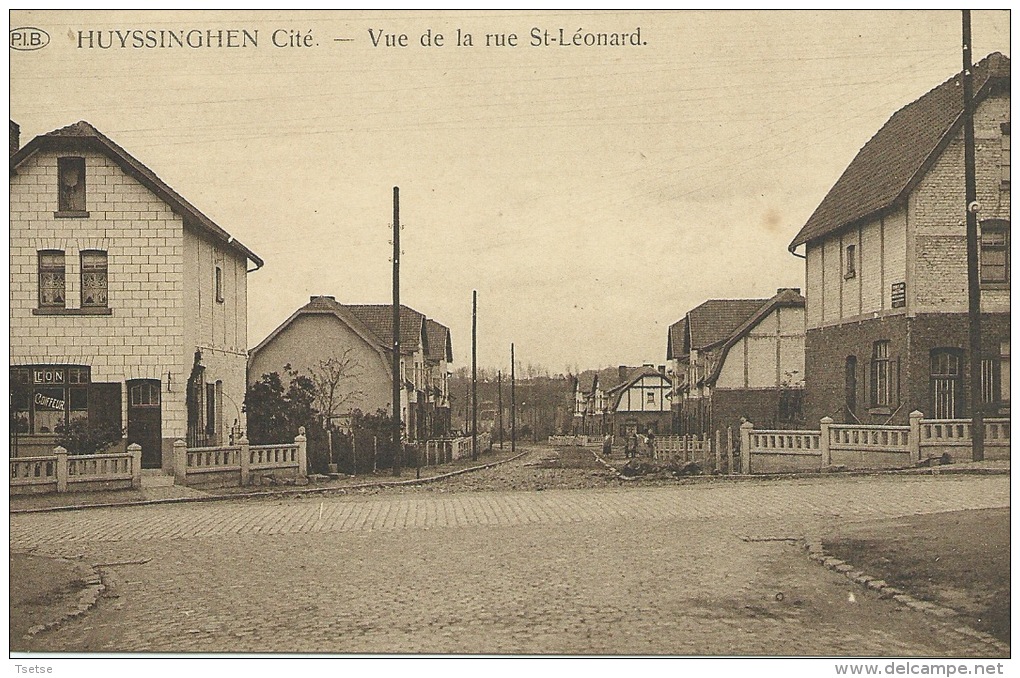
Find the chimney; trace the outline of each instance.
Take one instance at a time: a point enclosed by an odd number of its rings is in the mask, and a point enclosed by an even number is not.
[[[659,365],[658,367],[658,371],[661,375],[665,376],[666,372],[666,366],[664,365]]]
[[[314,302],[320,299],[335,302],[335,296],[331,295],[311,295],[310,298],[310,302]]]
[[[626,381],[629,369],[626,365],[619,365],[618,368],[618,377],[620,381]]]
[[[790,292],[799,295],[801,294],[801,288],[777,288],[777,295],[782,294],[786,292]]]
[[[9,120],[9,154],[12,155],[18,151],[20,147],[20,126],[12,120]]]

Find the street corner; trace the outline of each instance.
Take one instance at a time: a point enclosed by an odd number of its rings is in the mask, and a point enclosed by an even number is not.
[[[82,560],[41,553],[33,550],[10,552],[10,617],[9,638],[11,651],[25,651],[33,638],[87,612],[93,607],[106,588],[98,571]]]
[[[806,542],[808,557],[829,570],[843,575],[862,590],[952,625],[955,630],[966,629],[965,635],[983,644],[994,654],[1008,653],[1010,629],[1009,507],[995,509],[977,509],[867,521],[843,527],[836,533],[809,538]]]

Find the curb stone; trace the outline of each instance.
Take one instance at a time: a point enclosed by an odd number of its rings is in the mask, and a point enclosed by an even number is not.
[[[55,620],[30,627],[22,638],[28,641],[41,633],[52,630],[73,619],[80,617],[96,606],[101,595],[106,591],[107,587],[97,566],[88,566],[84,564],[78,564],[79,570],[83,573],[81,578],[86,585],[78,594],[76,600],[59,616]]]
[[[732,473],[706,473],[694,476],[685,476],[676,480],[699,482],[708,482],[709,480],[740,481],[798,480],[822,478],[848,478],[894,476],[982,475],[1010,475],[1010,468],[954,468],[950,466],[923,467],[919,468],[912,467],[897,469],[866,469],[835,472],[804,472],[753,474]],[[642,476],[624,476],[612,465],[591,448],[594,457],[621,480],[630,481],[641,480]]]
[[[890,599],[910,609],[945,620],[960,615],[956,610],[928,601],[920,600],[880,579],[876,579],[846,564],[841,560],[826,555],[820,540],[805,539],[803,546],[808,553],[808,557],[829,569],[868,589],[878,592],[881,599]],[[1007,656],[1011,653],[1010,646],[987,633],[963,625],[952,628],[955,632],[964,635],[993,648]]]
[[[40,508],[10,510],[9,515],[70,511],[97,508],[108,508],[206,502],[291,495],[322,494],[335,493],[340,494],[365,489],[422,485],[467,473],[484,470],[514,461],[528,454],[527,449],[514,456],[498,461],[478,466],[470,467],[426,478],[414,478],[402,481],[379,481],[341,487],[292,487],[287,489],[229,494],[212,494],[201,496],[172,498],[130,502],[108,503],[85,505],[70,505]]]

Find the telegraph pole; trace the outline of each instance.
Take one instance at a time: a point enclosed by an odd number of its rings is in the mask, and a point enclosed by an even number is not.
[[[504,424],[503,419],[502,396],[502,381],[501,370],[497,372],[498,398],[498,409],[499,431],[499,438],[500,450],[503,451],[504,437],[503,428]]]
[[[402,441],[401,436],[401,412],[400,397],[403,386],[400,371],[400,313],[399,290],[399,261],[400,253],[399,236],[400,232],[399,217],[399,187],[393,187],[393,252],[392,256],[393,268],[393,348],[392,361],[393,383],[392,393],[393,405],[392,434],[394,456],[393,461],[392,473],[395,477],[401,474]]]
[[[978,461],[984,460],[984,435],[981,369],[981,297],[978,255],[978,209],[976,185],[972,67],[971,17],[969,10],[963,10],[962,25],[964,128],[966,227],[968,284],[968,303],[972,437],[972,460]]]
[[[477,354],[476,350],[477,328],[477,290],[474,290],[472,297],[472,460],[477,462],[478,456],[477,433]]]
[[[516,416],[515,375],[515,362],[514,345],[512,342],[511,347],[511,449],[512,453],[516,453]]]

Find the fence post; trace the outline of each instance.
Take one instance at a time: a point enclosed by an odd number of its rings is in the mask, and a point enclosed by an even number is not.
[[[920,435],[921,421],[924,415],[919,410],[914,410],[909,415],[909,425],[910,429],[909,433],[908,446],[912,461],[917,462],[921,461],[920,440]]]
[[[298,450],[299,477],[307,476],[307,462],[306,449],[307,445],[305,433],[306,433],[305,427],[301,426],[295,440]]]
[[[131,457],[131,467],[132,471],[131,486],[132,489],[139,489],[141,486],[141,463],[142,447],[137,443],[128,444],[127,450]]]
[[[251,483],[250,470],[250,464],[251,460],[250,453],[250,442],[245,433],[243,431],[239,440],[238,439],[239,453],[240,479],[241,486],[247,486]]]
[[[832,418],[825,416],[820,421],[820,440],[819,440],[821,455],[821,466],[823,470],[831,465],[830,436],[830,426],[833,422]]]
[[[727,429],[727,470],[729,475],[735,474],[736,461],[733,440],[733,430],[731,425]]]
[[[178,439],[173,442],[173,464],[175,480],[174,485],[186,486],[187,470],[187,448],[186,443],[182,440]]]
[[[55,465],[55,473],[58,493],[63,493],[67,492],[68,478],[68,465],[67,461],[68,453],[67,449],[61,446],[54,447],[54,454],[56,458]]]
[[[715,470],[718,474],[722,472],[722,466],[721,457],[722,453],[721,444],[721,430],[717,429],[715,433],[714,444]]]
[[[754,428],[753,423],[745,420],[740,427],[740,439],[741,447],[740,451],[741,457],[741,470],[742,474],[751,474],[750,457],[750,444],[751,434]]]

